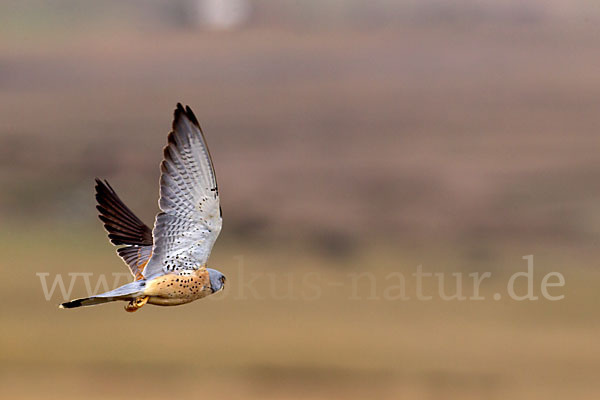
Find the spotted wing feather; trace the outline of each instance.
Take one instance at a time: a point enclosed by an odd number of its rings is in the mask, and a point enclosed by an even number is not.
[[[222,222],[220,211],[218,189],[212,160],[203,134],[196,118],[189,107],[184,108],[179,103],[174,114],[173,130],[168,137],[168,143],[164,150],[164,159],[161,165],[160,194],[159,205],[161,212],[157,215],[153,231],[154,245],[151,258],[143,273],[146,278],[171,272],[197,269],[205,266],[213,246],[221,230]]]

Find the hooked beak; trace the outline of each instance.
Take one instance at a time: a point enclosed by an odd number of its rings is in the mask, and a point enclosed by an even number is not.
[[[220,277],[221,287],[217,290],[211,287],[211,288],[213,294],[215,293],[223,290],[225,285],[226,280],[225,276]]]

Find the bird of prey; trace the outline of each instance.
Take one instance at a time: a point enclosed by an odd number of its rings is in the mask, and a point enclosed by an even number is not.
[[[159,211],[152,231],[124,204],[109,184],[96,179],[96,189],[97,209],[111,242],[119,247],[116,252],[130,268],[134,281],[108,292],[63,303],[59,308],[73,308],[100,304],[115,301],[126,301],[125,311],[135,312],[147,303],[162,306],[171,306],[185,304],[220,291],[224,288],[226,277],[220,272],[205,266],[222,226],[222,219],[217,182],[212,160],[204,135],[194,114],[190,108],[177,104],[174,114],[174,119],[161,166]]]

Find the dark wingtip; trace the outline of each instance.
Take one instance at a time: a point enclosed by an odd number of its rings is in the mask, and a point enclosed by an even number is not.
[[[98,196],[105,186],[103,182],[97,176],[95,179],[95,183],[96,198],[98,198]]]
[[[116,245],[152,245],[152,231],[124,204],[114,190],[106,180],[102,181],[96,178],[96,193],[95,197],[97,201],[96,209],[99,213],[98,217],[102,222],[109,235],[110,241]],[[119,234],[115,236],[112,234]]]
[[[99,178],[95,178],[96,186],[95,184],[96,193],[96,197],[98,200],[98,195],[102,195],[102,192],[108,192],[112,194],[114,194],[114,190],[107,180],[100,180]]]
[[[198,121],[194,113],[189,106],[185,105],[185,110],[183,106],[181,103],[177,103],[177,104],[176,108],[174,112],[174,117],[173,128],[174,130],[178,119],[183,115],[184,116],[191,122],[200,129],[201,129]]]
[[[174,131],[170,131],[167,138],[167,143],[170,144],[176,144],[175,136],[175,132]]]
[[[174,114],[173,127],[175,127],[175,125],[176,121],[180,118],[182,114],[185,115],[185,111],[181,103],[177,103],[176,109],[174,110]]]
[[[199,123],[194,113],[189,106],[186,105],[185,112],[186,110],[186,115],[190,121],[194,124],[199,128],[200,128]]]
[[[168,170],[166,164],[166,160],[163,160],[160,165],[160,169],[161,173],[162,174],[166,173]],[[162,180],[162,175],[161,177],[161,186],[163,181]]]

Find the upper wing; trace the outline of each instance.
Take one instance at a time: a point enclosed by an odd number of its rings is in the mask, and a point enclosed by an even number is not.
[[[143,272],[145,278],[174,271],[200,268],[206,264],[212,248],[221,230],[222,222],[217,183],[212,160],[204,137],[197,120],[190,108],[178,104],[174,114],[173,129],[168,136],[168,143],[164,150],[164,159],[161,164],[160,193],[159,207],[161,211],[157,215],[153,231],[154,245],[151,258]]]
[[[107,181],[103,182],[96,178],[96,199],[98,203],[96,208],[100,212],[99,217],[109,234],[108,236],[111,242],[115,245],[125,245],[116,251],[129,267],[132,273],[136,279],[141,279],[143,269],[150,257],[153,243],[151,230],[124,204]]]

